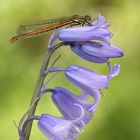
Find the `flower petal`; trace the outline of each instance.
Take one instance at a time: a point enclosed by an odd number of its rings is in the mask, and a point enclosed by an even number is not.
[[[86,46],[78,44],[71,44],[71,48],[73,52],[74,52],[82,58],[88,61],[89,61],[97,63],[104,63],[108,61],[108,57],[106,57],[99,55],[99,56],[95,53],[92,51],[91,53],[90,50],[87,49],[90,49],[90,46],[86,47],[88,48],[85,48]]]
[[[58,38],[63,41],[81,41],[98,40],[104,42],[108,44],[110,44],[109,42],[109,38],[113,37],[112,36],[112,34],[106,29],[110,26],[109,25],[106,21],[105,17],[101,16],[98,16],[100,17],[96,19],[90,24],[92,24],[91,26],[77,27],[63,29],[59,30],[58,34]]]
[[[52,35],[50,39],[49,40],[48,47],[49,49],[53,48],[53,42],[57,39],[58,35],[56,30]]]
[[[42,132],[43,133],[50,139],[55,140],[59,140],[68,139],[72,140],[76,138],[81,132],[81,129],[80,129],[74,125],[73,121],[69,120],[65,120],[64,118],[55,117],[51,115],[47,114],[42,114],[39,119],[38,126],[39,128]]]
[[[81,121],[78,122],[78,126],[81,126],[81,122],[88,123],[91,119],[93,116],[93,111],[97,108],[100,97],[100,92],[96,90],[91,89],[86,91],[85,92],[84,94],[86,94],[90,95],[94,98],[93,101],[89,102],[81,99],[80,96],[77,96],[73,94],[69,91],[63,88],[59,87],[55,88],[53,93],[52,95],[52,99],[55,104],[59,110],[63,115],[65,119],[70,119],[72,120],[79,117],[81,113],[81,109],[80,108],[75,106],[75,104],[77,104],[81,106],[85,113],[83,114],[85,114],[81,120]]]
[[[92,25],[95,25],[93,26],[97,25],[98,27],[99,29],[99,27],[102,28],[107,29],[110,25],[110,24],[106,22],[106,19],[103,15],[102,17],[99,13],[99,17],[94,20],[93,19]]]
[[[114,67],[111,67],[110,62],[107,63],[107,64],[110,70],[110,76],[111,78],[117,76],[119,74],[120,70],[120,65],[119,64],[115,64]]]
[[[109,60],[106,58],[110,58],[121,57],[123,56],[123,53],[121,49],[116,47],[117,46],[112,45],[108,45],[104,43],[98,42],[91,42],[87,41],[89,42],[82,42],[78,44],[79,43],[75,43],[74,45],[74,42],[71,46],[72,50],[79,55],[84,54],[87,56],[92,57],[90,58],[94,57],[97,58],[95,57],[102,59],[104,59]],[[86,58],[85,56],[84,60]]]
[[[82,89],[87,89],[87,87],[88,87],[96,89],[102,89],[108,87],[109,81],[110,81],[112,77],[112,73],[114,76],[114,70],[115,72],[116,68],[111,71],[110,72],[108,75],[103,75],[90,70],[80,66],[72,65],[68,67],[68,71],[65,72],[65,75],[68,79],[69,80],[76,85]],[[116,71],[115,73],[117,73]]]
[[[107,31],[98,29],[96,30],[92,30],[92,27],[76,27],[71,29],[70,28],[64,29],[59,30],[58,34],[58,38],[63,41],[69,42],[70,41],[82,41],[97,40],[102,41],[108,44],[110,44],[109,41],[108,37],[110,37],[111,33],[107,32]],[[81,29],[81,31],[77,32],[77,30],[80,30]],[[80,28],[80,29],[76,29],[79,28]],[[71,30],[73,29],[73,31]]]

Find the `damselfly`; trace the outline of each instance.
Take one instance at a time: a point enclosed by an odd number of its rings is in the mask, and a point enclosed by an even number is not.
[[[10,39],[10,42],[14,42],[19,39],[24,38],[28,38],[42,35],[42,34],[54,29],[55,29],[68,25],[72,26],[70,27],[77,25],[82,25],[82,26],[86,24],[89,25],[90,25],[91,19],[91,17],[87,15],[83,16],[75,15],[74,16],[68,17],[64,17],[50,20],[46,20],[38,21],[32,23],[19,25],[18,29],[17,30],[17,35],[15,36]]]

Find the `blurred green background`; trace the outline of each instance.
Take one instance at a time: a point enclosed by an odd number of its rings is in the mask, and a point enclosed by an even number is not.
[[[43,59],[46,49],[48,40],[52,32],[40,37],[29,39],[18,40],[15,44],[10,44],[9,40],[16,32],[16,27],[22,23],[26,23],[37,20],[44,19],[48,19],[77,14],[83,15],[88,14],[93,17],[97,17],[99,13],[107,17],[108,22],[112,24],[109,29],[114,35],[111,41],[125,51],[125,56],[111,61],[113,63],[121,63],[121,71],[120,75],[112,80],[109,88],[104,90],[104,96],[102,96],[100,103],[91,122],[85,127],[84,131],[77,140],[118,140],[140,140],[140,94],[140,50],[140,0],[82,0],[78,1],[74,0],[69,1],[63,0],[18,0],[0,0],[0,140],[8,140],[10,139],[17,140],[18,136],[16,128],[14,125],[13,120],[14,120],[18,123],[21,117],[28,108],[33,91]],[[62,66],[66,66],[70,64],[78,64],[106,74],[108,71],[105,64],[93,64],[81,59],[70,51],[69,47],[62,47],[53,55],[52,60],[56,58],[59,53],[63,54],[57,65]],[[50,94],[43,96],[40,102],[36,114],[38,115],[42,113],[48,113],[59,116],[60,115],[50,98]],[[49,87],[61,86],[66,87],[75,93],[79,90],[76,88],[63,77],[63,73],[54,80],[49,83]],[[47,139],[38,129],[35,121],[30,140],[43,140]]]

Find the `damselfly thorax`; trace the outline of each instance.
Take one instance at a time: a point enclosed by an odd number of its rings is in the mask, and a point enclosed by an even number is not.
[[[37,21],[32,23],[19,25],[19,26],[17,30],[17,35],[11,38],[10,41],[10,42],[14,42],[19,39],[23,38],[27,38],[34,37],[42,35],[47,32],[51,30],[55,29],[68,25],[71,27],[77,25],[90,25],[91,19],[91,17],[87,15],[83,16],[76,15],[69,17],[65,17],[57,18],[57,19]]]

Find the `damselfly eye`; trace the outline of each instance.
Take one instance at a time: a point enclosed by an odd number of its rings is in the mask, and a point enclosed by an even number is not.
[[[91,17],[89,15],[85,15],[85,20],[90,21],[91,21]]]

